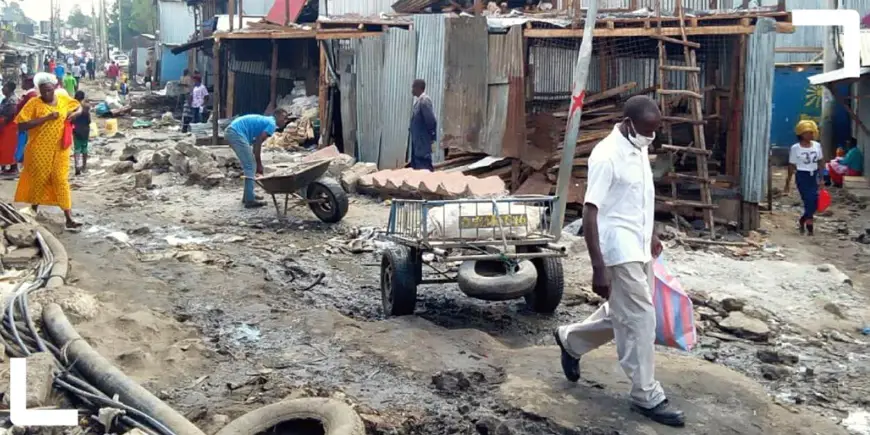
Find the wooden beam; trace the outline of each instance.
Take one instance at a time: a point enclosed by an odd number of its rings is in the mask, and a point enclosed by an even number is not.
[[[239,9],[238,12],[238,29],[241,30],[244,28],[243,21],[244,14],[243,7],[243,0],[238,0]]]
[[[688,41],[683,41],[683,40],[660,35],[652,35],[651,38],[654,39],[669,43],[685,46],[692,48],[699,49],[701,48],[701,44],[696,42]],[[662,30],[665,31],[664,27]]]
[[[716,35],[748,35],[754,33],[754,26],[734,25],[726,26],[707,26],[691,27],[685,29],[687,36]],[[650,37],[657,36],[658,29],[654,28],[617,28],[613,29],[601,28],[597,28],[593,30],[593,37]],[[528,38],[581,38],[583,33],[583,28],[537,29],[524,29],[524,36]],[[680,35],[680,29],[664,27],[660,30],[664,36]]]
[[[273,39],[313,39],[317,36],[317,32],[313,30],[292,30],[294,31],[270,32],[253,32],[249,31],[229,33],[225,32],[219,32],[214,35],[215,40],[223,39],[228,40],[237,40],[260,39],[270,40]]]
[[[587,105],[603,100],[617,96],[634,88],[637,86],[637,82],[629,82],[611,89],[607,89],[602,92],[588,96],[584,102],[585,105]]]
[[[272,40],[271,66],[270,69],[270,101],[269,106],[272,110],[276,109],[277,97],[278,62],[278,52],[277,41]]]
[[[228,0],[228,12],[229,26],[229,30],[231,33],[234,29],[234,16],[236,7],[236,3],[235,0]]]
[[[234,113],[234,98],[235,94],[234,89],[236,76],[234,71],[228,71],[227,76],[227,86],[226,109],[226,117],[231,118]]]
[[[823,52],[823,47],[818,47],[805,46],[801,47],[776,47],[775,50],[776,53],[819,53]]]
[[[213,45],[213,68],[217,78],[214,88],[214,92],[215,96],[211,118],[212,118],[212,134],[213,132],[212,145],[219,145],[219,125],[218,121],[221,115],[220,107],[221,99],[221,87],[220,48],[220,42],[216,39]]]
[[[371,32],[367,31],[345,30],[334,31],[330,30],[322,30],[316,33],[316,40],[352,39],[358,39],[370,37],[376,37],[382,35],[382,32]]]
[[[703,95],[693,91],[688,90],[672,89],[658,89],[657,92],[662,95],[672,95],[685,96],[697,99],[703,99]]]
[[[318,43],[320,56],[319,61],[318,97],[319,120],[321,124],[321,138],[328,137],[328,135],[324,130],[329,127],[323,124],[327,118],[328,89],[327,74],[328,65],[326,49],[326,43],[322,41]],[[326,147],[330,144],[323,143],[322,146]]]
[[[711,150],[702,149],[694,147],[687,147],[664,144],[660,146],[662,150],[670,152],[682,152],[691,154],[702,155],[706,155],[708,156],[712,154]]]
[[[673,65],[662,65],[659,69],[670,71],[680,71],[698,73],[701,71],[700,67],[683,66]]]

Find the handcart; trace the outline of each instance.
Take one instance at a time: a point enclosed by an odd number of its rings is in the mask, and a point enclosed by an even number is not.
[[[553,313],[560,304],[564,289],[562,259],[566,254],[566,248],[556,244],[556,238],[550,234],[550,213],[555,197],[530,195],[495,199],[428,200],[393,200],[385,239],[391,242],[382,255],[380,279],[383,309],[388,317],[414,314],[418,285],[429,284],[458,283],[460,289],[468,296],[493,301],[523,298],[532,312]],[[423,276],[423,265],[435,273]]]
[[[304,163],[294,169],[292,174],[271,176],[256,179],[256,183],[272,197],[279,219],[283,220],[286,216],[289,205],[296,205],[307,204],[316,217],[326,223],[335,223],[340,221],[346,214],[348,210],[348,196],[337,181],[328,177],[323,177],[330,165],[331,159]],[[283,209],[279,206],[279,202],[276,196],[284,194]],[[292,195],[293,201],[289,201]]]

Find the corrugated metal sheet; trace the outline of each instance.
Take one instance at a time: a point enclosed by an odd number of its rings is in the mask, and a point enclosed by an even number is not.
[[[826,27],[817,26],[803,27],[796,27],[794,33],[783,33],[777,35],[777,48],[814,47],[823,48]],[[787,0],[786,4],[787,10],[806,9],[827,9],[827,2],[819,0]],[[777,53],[775,60],[779,63],[807,62],[816,57],[819,53]],[[856,9],[862,17],[870,13],[870,1],[864,0],[839,0],[839,9]],[[761,0],[761,6],[776,6],[778,0]]]
[[[357,120],[356,103],[357,99],[356,92],[356,75],[354,69],[354,60],[353,51],[348,51],[344,46],[339,49],[337,72],[339,76],[340,108],[343,138],[344,142],[344,152],[352,156],[357,157]],[[358,40],[351,40],[352,45],[351,49],[354,50],[358,47]]]
[[[320,4],[319,15],[326,16],[359,15],[365,17],[377,16],[381,13],[393,13],[392,4],[395,0],[319,0]]]
[[[244,10],[244,14],[247,15],[266,16],[271,8],[275,2],[275,0],[243,0],[242,6]]]
[[[520,81],[523,77],[524,55],[524,47],[521,26],[514,26],[505,34],[490,34],[488,40],[488,84],[487,111],[482,148],[484,152],[491,156],[503,156],[507,154],[518,158],[525,139],[525,121],[523,100],[522,106],[518,107],[519,100],[515,94],[525,95]],[[514,87],[509,86],[513,82]]]
[[[458,17],[447,20],[446,35],[446,57],[445,74],[444,129],[443,144],[450,148],[474,152],[481,152],[487,104],[487,63],[480,60],[488,58],[488,31],[485,17]]]
[[[356,75],[357,107],[357,145],[359,161],[377,163],[380,151],[382,94],[381,90],[384,54],[384,40],[382,35],[374,38],[365,38],[359,41],[359,48],[356,52],[354,62]]]
[[[743,113],[747,114],[743,120],[741,153],[740,158],[740,185],[743,202],[760,203],[763,199],[767,177],[774,74],[776,38],[775,21],[768,18],[760,18],[753,34],[748,37],[745,82],[745,93]]]
[[[400,0],[393,3],[392,7],[395,12],[402,13],[416,13],[421,11],[426,8],[436,4],[440,3],[440,0]]]
[[[440,144],[443,134],[443,114],[445,65],[445,37],[447,16],[442,14],[418,14],[413,17],[414,21],[413,26],[417,36],[417,54],[416,77],[424,80],[427,84],[426,92],[430,97],[433,103],[433,108],[438,124],[436,140],[433,146],[433,161],[437,163],[444,160],[444,154]]]
[[[863,153],[864,159],[864,164],[865,172],[870,166],[870,135],[865,132],[860,127],[855,130],[854,136],[857,138],[857,143]],[[858,102],[857,115],[867,126],[870,119],[870,102],[866,99],[854,100]],[[855,86],[857,95],[865,96],[870,94],[870,75],[863,75]]]
[[[380,150],[378,161],[378,169],[388,169],[399,168],[405,166],[409,140],[409,125],[413,102],[413,97],[411,93],[411,85],[415,79],[417,44],[415,31],[398,28],[389,28],[384,35],[385,43],[382,96],[381,105],[379,109],[382,113],[382,130]]]
[[[159,16],[158,16],[160,33],[159,37],[161,43],[168,44],[182,44],[188,42],[191,36],[195,31],[193,11],[184,2],[174,2],[158,1]]]

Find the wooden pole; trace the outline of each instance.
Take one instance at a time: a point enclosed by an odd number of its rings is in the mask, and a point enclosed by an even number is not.
[[[319,51],[320,55],[319,64],[318,93],[319,117],[321,125],[321,138],[324,139],[321,146],[325,147],[329,145],[326,140],[329,136],[327,130],[329,126],[325,124],[327,123],[328,98],[328,65],[325,41],[319,41]]]
[[[244,28],[243,22],[244,13],[243,8],[243,0],[238,0],[239,7],[238,16],[239,16],[238,21],[238,29],[241,30]]]
[[[270,75],[270,101],[269,106],[273,111],[276,107],[277,101],[277,90],[278,68],[278,49],[276,40],[272,40],[272,51]]]
[[[234,16],[236,4],[235,0],[228,0],[228,11],[229,27],[229,31],[232,32],[234,28]]]
[[[221,85],[220,40],[216,38],[213,45],[213,68],[215,72],[216,82],[214,86],[214,92],[215,96],[212,113],[212,134],[213,132],[212,145],[219,145],[219,125],[218,121],[221,114],[220,108],[221,98]]]
[[[226,117],[231,118],[234,114],[234,107],[235,83],[236,75],[234,71],[231,70],[227,72],[227,88],[226,107],[225,111],[226,113]]]

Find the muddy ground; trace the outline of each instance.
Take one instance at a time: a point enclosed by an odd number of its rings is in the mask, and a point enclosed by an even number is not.
[[[73,180],[75,213],[87,224],[82,232],[60,234],[72,260],[70,283],[94,295],[98,308],[96,316],[76,319],[80,332],[107,357],[210,433],[242,413],[289,396],[331,395],[356,405],[371,433],[434,434],[460,433],[597,434],[696,434],[862,433],[868,394],[866,343],[860,332],[867,317],[868,245],[855,240],[870,224],[866,205],[838,191],[832,213],[819,219],[815,238],[797,236],[793,223],[799,210],[797,196],[778,196],[774,212],[763,215],[764,231],[753,235],[763,247],[690,247],[667,241],[667,262],[699,304],[701,344],[688,355],[662,348],[656,369],[672,400],[687,411],[689,427],[679,431],[652,424],[627,411],[627,385],[611,346],[583,358],[583,379],[577,386],[563,380],[550,333],[557,324],[581,320],[595,309],[597,300],[588,290],[589,270],[582,240],[568,237],[565,304],[551,317],[528,312],[521,301],[490,303],[468,299],[452,285],[422,286],[416,316],[386,319],[381,315],[377,253],[352,254],[343,245],[361,229],[386,225],[388,203],[353,195],[349,214],[339,225],[323,225],[305,208],[292,209],[288,222],[278,222],[274,209],[244,210],[240,204],[241,180],[230,176],[213,188],[185,184],[185,178],[171,171],[153,176],[153,189],[134,189],[135,173],[116,174],[114,168],[125,145],[136,142],[133,137],[167,134],[154,130],[128,130],[126,138],[102,139],[95,142],[91,173]],[[769,330],[764,343],[740,330],[723,331],[723,299],[736,298],[749,318],[759,319]],[[60,211],[43,210],[40,219],[59,232]],[[0,193],[11,199],[15,181],[0,181]],[[267,154],[267,165],[285,160],[280,151]],[[219,156],[232,155],[227,147],[207,150]]]

